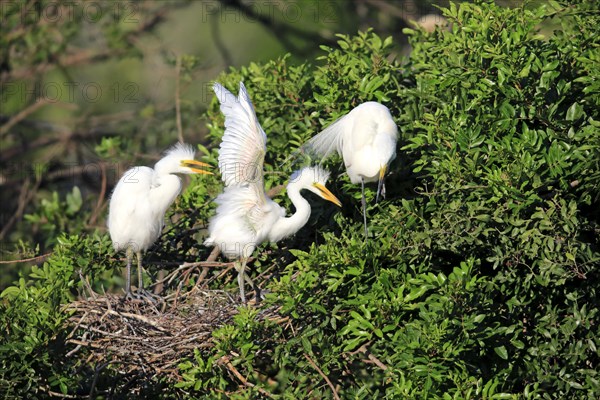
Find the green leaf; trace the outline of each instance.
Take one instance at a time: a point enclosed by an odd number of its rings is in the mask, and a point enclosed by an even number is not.
[[[20,288],[19,288],[15,286],[10,286],[5,289],[4,289],[0,295],[0,298],[6,298],[4,297],[11,298],[15,298],[20,292]]]
[[[505,347],[506,346],[497,346],[499,347],[495,347],[494,350],[498,356],[500,356],[502,359],[507,360],[508,358],[508,353]]]
[[[580,119],[583,114],[583,109],[580,104],[576,102],[571,105],[567,111],[566,116],[566,120],[569,121],[575,121],[579,119]]]
[[[519,78],[524,78],[528,76],[530,72],[531,68],[531,64],[528,63],[522,68],[518,75]]]

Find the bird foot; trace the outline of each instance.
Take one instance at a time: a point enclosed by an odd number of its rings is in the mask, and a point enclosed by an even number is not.
[[[254,296],[251,297],[250,300],[244,301],[241,302],[246,305],[248,304],[257,305],[258,305],[265,299],[264,295],[269,293],[269,291],[267,290],[261,290],[260,288],[256,287],[254,289]]]
[[[263,300],[265,299],[265,295],[270,293],[271,292],[267,289],[262,290],[258,287],[255,287],[255,300],[256,304],[258,304]]]
[[[248,300],[246,297],[242,298],[240,298],[241,302],[241,304],[245,305],[250,304],[260,304],[261,301],[265,298],[262,291],[260,290],[255,290],[255,295]]]

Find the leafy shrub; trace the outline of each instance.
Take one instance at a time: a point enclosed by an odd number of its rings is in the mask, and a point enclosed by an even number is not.
[[[330,390],[305,356],[315,359],[344,397],[402,396],[455,397],[569,396],[586,398],[598,394],[597,307],[588,301],[596,296],[598,253],[598,137],[597,43],[594,34],[598,20],[587,13],[590,3],[580,5],[508,9],[486,3],[453,5],[443,12],[452,28],[433,31],[406,30],[414,49],[406,65],[390,60],[388,42],[366,32],[354,38],[341,37],[337,49],[325,48],[324,65],[314,69],[312,80],[301,80],[297,92],[311,121],[278,99],[280,74],[286,69],[285,60],[229,73],[221,78],[232,88],[243,78],[253,93],[260,121],[270,121],[274,114],[307,126],[299,133],[283,124],[266,124],[271,161],[289,153],[280,143],[298,144],[359,102],[376,99],[390,105],[403,135],[403,147],[388,183],[390,196],[385,203],[371,207],[371,227],[376,237],[363,244],[356,201],[342,199],[348,209],[308,251],[291,251],[298,259],[287,266],[268,300],[294,321],[295,335],[284,331],[274,356],[278,377],[289,384],[283,389],[301,397]],[[546,38],[536,31],[549,18],[560,24],[563,30]],[[342,176],[340,191],[356,195],[358,190]],[[212,129],[217,144],[221,124]],[[215,102],[209,115],[218,119]],[[288,81],[298,82],[292,72]],[[291,137],[281,140],[283,131]]]
[[[0,349],[0,364],[1,368],[0,385],[5,398],[44,398],[48,392],[66,393],[76,389],[79,379],[73,372],[78,361],[65,356],[65,339],[68,333],[65,323],[69,315],[63,311],[63,306],[72,300],[81,285],[80,276],[86,276],[92,280],[98,279],[106,269],[112,267],[110,239],[105,235],[96,235],[83,237],[63,235],[59,239],[54,252],[41,267],[34,266],[26,279],[22,276],[16,284],[4,290],[0,296],[0,324],[3,328],[4,339]]]

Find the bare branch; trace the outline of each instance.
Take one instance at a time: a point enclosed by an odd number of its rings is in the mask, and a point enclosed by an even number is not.
[[[180,85],[181,63],[181,57],[179,54],[176,58],[176,70],[175,93],[175,99],[176,121],[179,142],[184,144],[183,133],[182,122],[181,118],[180,95],[181,95],[180,90]]]
[[[306,50],[295,45],[287,36],[288,34],[305,40],[311,43],[318,43],[324,45],[335,45],[334,38],[324,36],[316,32],[307,31],[294,25],[288,24],[283,24],[278,22],[266,15],[259,14],[250,4],[237,0],[220,0],[224,6],[228,6],[237,9],[248,17],[257,21],[267,29],[286,47],[291,51],[300,54],[306,53]]]
[[[32,262],[35,264],[39,264],[43,262],[51,255],[52,255],[52,252],[50,252],[45,254],[29,258],[16,260],[4,260],[0,261],[0,264],[25,263]]]
[[[36,111],[43,106],[47,105],[50,101],[46,98],[38,98],[31,104],[12,117],[4,124],[0,128],[0,137],[4,136],[13,126],[28,116]]]
[[[226,367],[230,370],[243,385],[251,388],[255,388],[263,395],[270,398],[273,398],[272,394],[268,392],[264,389],[255,385],[249,381],[245,378],[241,374],[230,361],[228,356],[224,356],[219,360],[224,363]]]
[[[224,64],[227,66],[233,65],[233,60],[230,53],[222,39],[220,32],[219,25],[219,18],[217,14],[212,14],[210,21],[211,31],[214,43],[217,48],[223,59]]]
[[[305,358],[306,358],[311,365],[323,378],[332,391],[333,395],[336,400],[340,400],[340,398],[335,387],[330,380],[316,364],[308,355],[308,354],[304,353]]]

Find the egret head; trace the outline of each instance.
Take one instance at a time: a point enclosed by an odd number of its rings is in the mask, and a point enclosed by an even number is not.
[[[295,186],[299,189],[307,189],[324,199],[329,201],[341,207],[341,203],[325,186],[330,174],[330,172],[318,166],[313,166],[309,167],[305,167],[300,170],[295,171],[290,177],[288,188],[291,186]]]
[[[212,173],[198,167],[209,167],[208,164],[195,160],[195,151],[192,146],[181,143],[177,143],[166,151],[163,156],[155,165],[154,169],[158,172],[171,174],[175,173],[186,174],[212,174]]]

